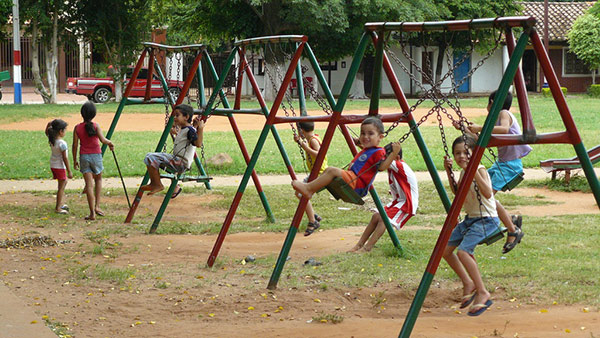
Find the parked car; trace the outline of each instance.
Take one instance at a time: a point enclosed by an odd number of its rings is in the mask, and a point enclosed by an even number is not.
[[[113,79],[109,77],[105,78],[83,77],[81,78],[68,78],[66,92],[78,95],[85,95],[91,100],[98,103],[106,103],[113,95],[115,88]],[[128,97],[144,97],[145,95],[148,72],[148,68],[141,68],[131,91]],[[167,80],[168,91],[173,97],[176,100],[184,85],[184,81]],[[153,74],[151,94],[152,98],[160,97],[164,97],[164,93],[163,88],[157,75]],[[133,68],[130,68],[126,75],[125,85],[127,84],[133,72]]]

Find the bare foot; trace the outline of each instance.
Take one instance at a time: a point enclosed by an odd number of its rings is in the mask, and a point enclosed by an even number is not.
[[[372,250],[373,246],[371,246],[365,245],[364,247],[363,245],[362,252],[370,252]]]
[[[140,190],[144,191],[148,191],[148,195],[152,195],[163,190],[164,190],[164,186],[161,184],[159,185],[145,185],[140,188]]]
[[[96,219],[94,214],[91,214],[87,216],[83,219],[88,220],[94,220]]]
[[[313,193],[309,192],[307,188],[306,189],[306,184],[298,180],[293,180],[291,184],[296,191],[309,199],[312,197]]]
[[[346,252],[356,252],[362,248],[362,245],[357,244],[349,250]]]

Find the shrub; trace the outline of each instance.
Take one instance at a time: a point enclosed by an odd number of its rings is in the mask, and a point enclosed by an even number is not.
[[[600,85],[596,84],[592,84],[588,89],[588,94],[593,97],[600,97]]]
[[[550,89],[551,88],[542,88],[542,94],[543,96],[548,97],[552,96]],[[567,93],[567,88],[565,87],[561,87],[561,89],[563,93],[563,95],[566,95]]]

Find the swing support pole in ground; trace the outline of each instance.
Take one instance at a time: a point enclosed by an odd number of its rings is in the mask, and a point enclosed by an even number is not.
[[[354,79],[358,70],[363,55],[368,43],[368,39],[363,35],[357,48],[345,82],[339,97],[339,101],[333,107],[333,113],[330,117],[328,126],[322,141],[321,146],[308,179],[310,182],[318,176],[319,169],[322,165],[325,156],[329,147],[344,106]],[[300,200],[292,221],[282,248],[279,255],[274,269],[267,287],[267,289],[276,289],[278,281],[286,261],[301,220],[308,202],[307,198],[303,196]],[[317,72],[316,74],[320,82],[324,80],[321,73]]]
[[[272,106],[270,112],[267,107],[258,85],[251,71],[247,71],[247,75],[261,108],[267,117],[265,124],[259,136],[251,157],[223,224],[207,262],[208,267],[212,267],[217,257],[233,219],[251,175],[258,160],[258,158],[266,140],[268,133],[271,132],[276,142],[285,164],[292,179],[296,179],[296,176],[281,140],[273,122],[275,116],[282,102],[291,81],[291,78],[295,70],[293,66],[298,63],[307,40],[306,36],[283,36],[282,39],[290,39],[291,41],[300,42],[294,54],[284,77],[279,91]],[[245,59],[244,46],[250,43],[270,42],[270,37],[257,38],[239,41],[231,54],[239,52],[241,59]],[[223,71],[220,81],[224,80],[227,73]]]
[[[170,105],[175,106],[181,103],[188,91],[194,76],[194,72],[196,71],[202,57],[202,51],[199,51],[190,70],[191,70],[186,79],[176,103]],[[131,222],[143,195],[144,191],[141,190],[141,187],[148,183],[149,177],[147,169],[129,211],[124,222],[125,223],[129,223]],[[171,114],[164,129],[156,148],[155,147],[155,152],[159,152],[163,147],[167,139],[174,122],[173,115]],[[158,75],[163,86],[163,90],[167,90],[168,86],[166,80],[159,67],[155,67]],[[155,222],[162,217],[162,212],[159,212],[155,218]],[[129,84],[135,82],[137,75],[131,78]],[[166,95],[170,104],[172,103],[172,99],[171,95]],[[157,62],[156,60],[152,60],[149,62]],[[147,76],[152,77],[152,73]],[[139,59],[143,61],[143,58]]]

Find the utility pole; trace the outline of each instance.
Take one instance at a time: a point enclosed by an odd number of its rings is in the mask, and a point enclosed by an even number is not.
[[[14,104],[21,104],[22,102],[21,73],[21,58],[20,35],[19,6],[18,0],[13,0],[13,68],[14,90]]]
[[[543,30],[544,39],[543,37],[544,45],[545,49],[549,56],[550,56],[549,45],[549,26],[548,9],[549,3],[548,5],[548,0],[544,0],[544,32]],[[546,83],[545,78],[543,71],[540,66],[540,92],[542,87],[544,87],[545,83]]]

